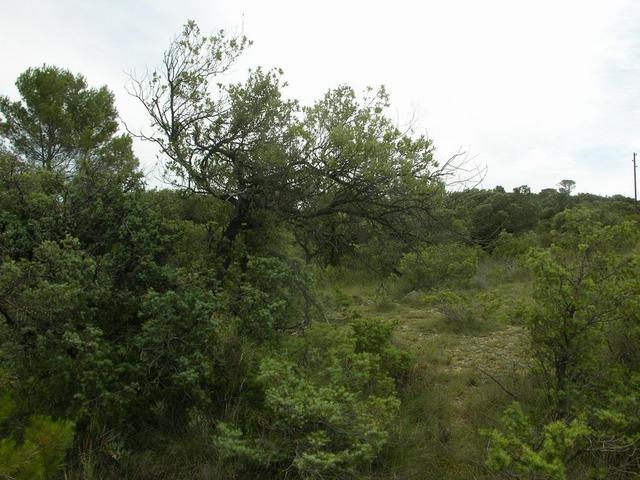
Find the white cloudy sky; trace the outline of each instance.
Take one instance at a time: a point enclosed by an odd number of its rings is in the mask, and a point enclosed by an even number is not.
[[[536,191],[568,178],[576,180],[579,192],[633,195],[631,154],[640,148],[640,4],[638,0],[464,0],[384,1],[326,0],[320,1],[266,0],[1,0],[0,93],[15,96],[14,82],[18,74],[30,66],[50,63],[83,73],[92,85],[107,84],[115,93],[120,115],[131,126],[145,126],[144,114],[124,90],[127,72],[155,66],[167,44],[189,17],[206,30],[242,28],[255,43],[237,68],[238,73],[253,65],[281,67],[289,84],[288,95],[309,103],[331,87],[346,82],[357,89],[384,84],[392,94],[392,115],[403,123],[415,116],[417,129],[432,138],[442,160],[462,148],[488,167],[484,187],[529,185]],[[135,147],[146,170],[152,173],[156,162],[153,151],[139,144]]]

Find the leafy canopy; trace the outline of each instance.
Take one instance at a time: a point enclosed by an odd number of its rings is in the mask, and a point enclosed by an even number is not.
[[[114,106],[113,95],[106,87],[97,88],[89,88],[84,77],[56,67],[45,65],[41,67],[29,69],[19,76],[16,84],[22,100],[14,102],[7,97],[0,97],[0,134],[8,143],[9,150],[28,164],[35,165],[51,170],[74,171],[77,162],[97,148],[105,145],[117,131],[117,112]]]

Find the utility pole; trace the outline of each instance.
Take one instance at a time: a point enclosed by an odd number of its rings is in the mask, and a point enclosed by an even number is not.
[[[636,207],[637,207],[637,190],[636,171],[637,167],[636,162],[636,154],[634,151],[633,156],[633,161],[634,187],[634,199]]]

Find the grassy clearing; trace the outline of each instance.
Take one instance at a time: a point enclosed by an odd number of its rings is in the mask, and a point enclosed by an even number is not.
[[[526,351],[526,335],[517,318],[509,317],[509,302],[515,298],[526,298],[527,284],[522,282],[499,283],[499,276],[487,267],[473,287],[444,294],[453,295],[456,302],[462,297],[466,303],[460,317],[443,310],[443,302],[433,301],[443,296],[437,292],[431,295],[414,292],[400,296],[390,288],[385,289],[389,293],[381,299],[382,287],[373,283],[346,281],[333,283],[334,295],[339,306],[337,315],[342,317],[367,316],[396,323],[395,341],[415,357],[415,365],[411,377],[401,393],[403,405],[393,437],[377,465],[375,479],[460,479],[491,478],[484,465],[486,442],[479,433],[481,429],[495,426],[504,408],[526,389],[525,373],[527,361],[522,352]],[[461,325],[452,324],[460,318],[466,322]]]

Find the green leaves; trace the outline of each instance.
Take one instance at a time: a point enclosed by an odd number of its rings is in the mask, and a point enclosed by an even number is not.
[[[264,392],[263,420],[257,425],[240,430],[227,424],[219,425],[214,441],[221,454],[227,458],[242,458],[264,466],[277,465],[280,472],[293,469],[300,478],[342,478],[371,463],[387,441],[389,429],[399,406],[385,360],[390,358],[389,329],[382,326],[376,335],[367,336],[362,330],[365,324],[359,321],[358,334],[349,328],[324,325],[312,325],[300,340],[292,339],[286,343],[286,354],[265,357],[262,361],[257,381]]]
[[[632,447],[638,440],[638,401],[635,391],[639,364],[633,354],[628,355],[629,337],[636,338],[638,319],[636,309],[640,287],[637,255],[638,228],[636,222],[622,222],[612,225],[605,225],[598,221],[591,209],[579,208],[565,211],[555,217],[553,223],[556,228],[550,235],[552,243],[546,248],[531,249],[528,256],[529,265],[533,274],[533,308],[527,312],[525,320],[531,336],[531,350],[537,365],[536,370],[549,402],[539,428],[530,423],[517,404],[505,411],[502,428],[489,433],[490,445],[487,463],[494,470],[529,476],[534,478],[565,479],[572,473],[572,462],[580,453],[588,457],[582,468],[591,467],[590,474],[597,478],[626,478],[632,472],[637,472],[640,466],[633,458]]]
[[[400,261],[398,268],[402,275],[401,280],[406,283],[409,289],[423,289],[427,290],[454,284],[466,285],[477,270],[480,255],[480,251],[476,248],[461,244],[455,243],[453,244],[439,244],[424,247],[418,251],[405,254]]]
[[[4,478],[20,480],[46,480],[52,478],[62,470],[66,455],[72,444],[74,436],[74,423],[62,420],[55,421],[46,416],[35,415],[30,417],[27,426],[22,433],[23,440],[20,444],[12,437],[0,438],[0,478]],[[0,401],[0,425],[6,420],[11,413],[11,400],[6,394]]]
[[[532,250],[529,261],[534,277],[534,295],[537,305],[528,320],[535,354],[543,371],[552,373],[553,383],[551,395],[560,414],[566,415],[568,407],[583,401],[582,389],[597,376],[605,351],[608,331],[627,315],[627,305],[640,291],[630,249],[637,239],[637,227],[631,223],[623,223],[613,226],[604,226],[585,215],[585,210],[565,211],[556,221],[561,228],[553,234],[554,243],[549,248]]]
[[[392,325],[364,319],[346,327],[311,326],[318,307],[308,266],[298,260],[292,238],[332,225],[329,237],[307,239],[321,249],[344,236],[336,259],[382,228],[398,237],[413,235],[429,210],[430,200],[443,194],[429,139],[400,131],[386,114],[390,99],[384,89],[359,97],[347,86],[331,91],[315,105],[304,109],[285,95],[281,70],[253,69],[241,83],[228,83],[222,76],[250,43],[243,36],[205,35],[190,21],[164,55],[161,69],[131,86],[150,114],[153,133],[141,136],[156,143],[168,159],[170,178],[190,192],[207,193],[200,200],[177,191],[146,192],[129,135],[118,136],[113,96],[106,88],[91,89],[83,77],[54,67],[31,68],[18,79],[21,101],[0,100],[0,136],[6,146],[0,153],[0,372],[11,381],[20,423],[34,412],[74,419],[80,440],[72,458],[92,471],[124,477],[153,476],[156,470],[130,467],[148,453],[153,457],[179,443],[172,454],[216,433],[213,441],[193,447],[200,456],[211,457],[214,449],[225,462],[263,474],[294,472],[300,477],[344,477],[369,467],[387,440],[399,403],[394,387],[405,377],[411,358],[390,344]],[[45,479],[57,474],[73,439],[74,424],[33,415],[29,427],[0,442],[0,477]],[[0,418],[10,416],[12,401],[0,401]],[[175,440],[195,431],[203,436],[181,443]],[[349,236],[354,220],[359,223],[355,237]],[[176,461],[172,471],[189,470]]]
[[[0,124],[0,135],[9,140],[11,151],[28,164],[51,170],[58,170],[66,173],[73,170],[75,162],[109,140],[117,130],[117,115],[112,94],[104,87],[97,89],[88,88],[85,79],[81,76],[56,67],[44,65],[38,68],[31,68],[19,76],[16,85],[23,101],[12,102],[6,97],[0,98],[0,111],[5,118]]]
[[[228,306],[238,319],[241,332],[256,340],[274,339],[285,333],[301,332],[311,319],[311,311],[314,307],[312,297],[312,280],[306,273],[303,266],[296,263],[273,257],[252,257],[248,259],[246,271],[241,273],[239,286],[228,289],[231,296],[228,300]]]
[[[74,436],[74,423],[67,421],[54,421],[50,418],[45,416],[32,416],[24,433],[24,440],[25,444],[30,443],[37,446],[41,457],[47,478],[64,467],[64,460],[67,452],[71,446]]]
[[[311,106],[300,108],[297,102],[283,97],[282,71],[257,69],[250,71],[245,82],[234,84],[225,83],[223,75],[248,43],[243,37],[230,41],[221,33],[209,38],[202,35],[194,23],[188,22],[181,36],[166,50],[162,67],[147,79],[132,79],[132,92],[143,104],[150,116],[152,131],[140,134],[141,138],[155,142],[167,157],[171,180],[180,187],[208,194],[233,207],[233,213],[225,229],[226,243],[231,244],[240,233],[260,232],[264,213],[272,215],[271,221],[284,224],[304,238],[326,218],[335,223],[365,222],[385,229],[402,239],[414,236],[417,225],[425,221],[441,191],[440,180],[447,172],[437,167],[433,157],[433,146],[428,138],[400,131],[386,113],[390,98],[383,88],[359,98],[349,86],[342,86],[332,90]]]
[[[151,404],[159,400],[164,401],[178,412],[191,405],[208,406],[212,400],[213,386],[216,381],[214,360],[218,343],[218,332],[220,321],[215,314],[216,302],[211,293],[194,288],[185,288],[178,292],[170,291],[162,293],[151,291],[145,295],[141,302],[140,315],[142,322],[140,330],[133,339],[137,360],[133,366],[137,383],[141,386],[140,395]]]
[[[45,480],[45,468],[39,451],[36,445],[30,442],[26,442],[20,445],[14,440],[10,438],[2,438],[0,441],[0,477],[9,478],[19,480]]]
[[[582,419],[575,419],[570,422],[556,421],[546,424],[540,432],[536,432],[518,402],[506,409],[501,420],[502,426],[501,430],[494,430],[482,432],[488,437],[488,452],[486,462],[488,467],[497,472],[504,472],[527,478],[542,478],[552,480],[566,480],[567,464],[571,457],[583,444],[592,432]]]

